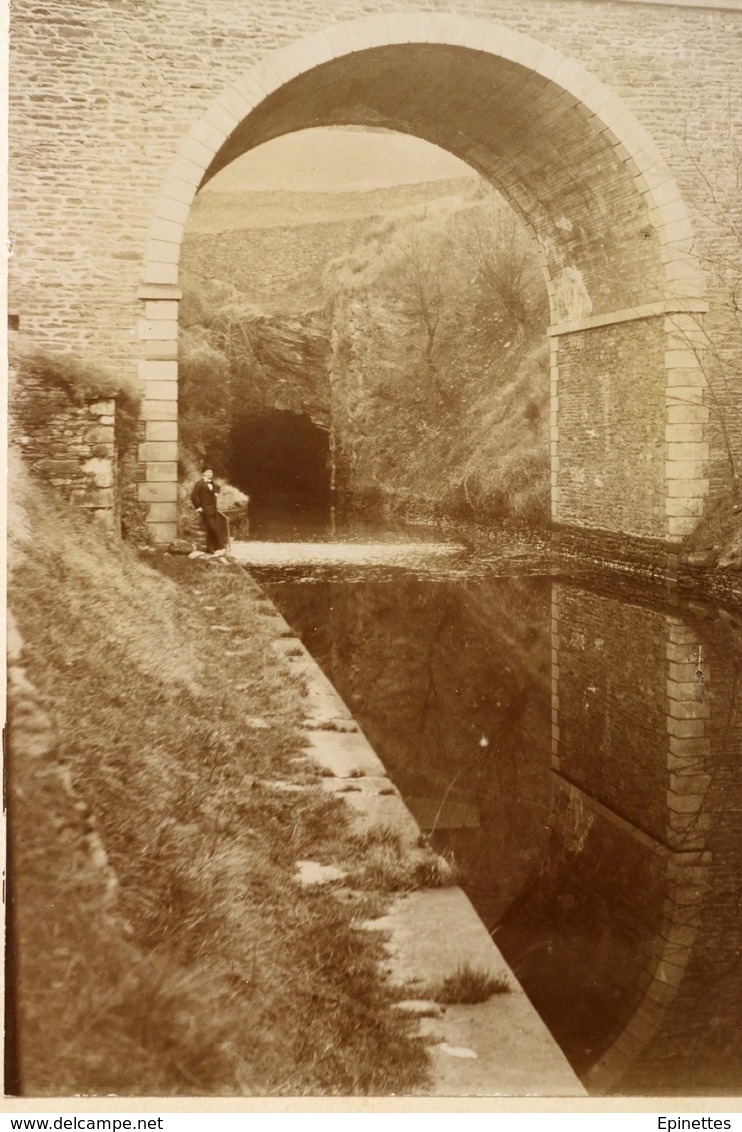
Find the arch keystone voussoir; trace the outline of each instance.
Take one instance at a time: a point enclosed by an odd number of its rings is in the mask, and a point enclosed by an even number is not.
[[[636,123],[635,117],[632,111],[625,107],[618,116],[613,118],[608,128],[609,131],[618,141],[620,145],[624,138],[630,135]]]
[[[271,64],[271,60],[268,56],[256,67],[251,70],[249,76],[253,83],[262,93],[263,97],[270,95],[279,89],[284,85],[284,81],[278,72]]]
[[[688,219],[680,219],[668,222],[664,226],[664,234],[666,242],[674,245],[680,250],[692,252],[695,241],[693,227]]]
[[[314,52],[310,50],[303,40],[300,44],[291,46],[291,61],[292,69],[296,69],[293,77],[297,77],[305,73],[314,69],[323,62],[329,61],[325,58],[319,63]]]
[[[661,181],[653,187],[653,195],[656,202],[663,208],[677,205],[682,203],[683,211],[686,216],[688,215],[687,210],[682,200],[682,196],[678,184],[668,173],[668,179]]]
[[[226,132],[210,124],[204,118],[195,123],[189,132],[188,137],[198,142],[207,148],[211,156],[209,160],[213,157],[214,152],[220,148],[228,136]]]
[[[624,119],[624,128],[633,123],[633,115],[629,118],[629,113],[623,101],[611,92],[609,99],[602,106],[600,112],[600,119],[603,132],[610,131],[621,140],[621,132],[614,132],[614,126],[621,128],[620,123]]]
[[[161,241],[171,244],[179,245],[182,239],[184,231],[185,223],[154,216],[150,225],[150,240]]]
[[[184,157],[178,155],[171,164],[169,172],[171,176],[195,188],[199,185],[202,174],[202,170],[196,162],[191,161]]]
[[[323,32],[316,32],[300,41],[302,48],[310,57],[315,65],[319,66],[330,61],[335,57],[332,48]]]
[[[583,100],[586,107],[600,124],[603,120],[603,114],[604,108],[608,107],[612,102],[618,102],[614,93],[611,89],[597,79],[586,91]]]
[[[171,200],[177,200],[179,204],[191,206],[196,195],[196,186],[181,180],[171,175],[164,182],[162,188],[162,196],[167,197]]]
[[[217,104],[232,114],[238,123],[245,118],[266,95],[254,82],[244,87],[238,84],[224,90],[217,97]]]
[[[353,45],[347,28],[342,24],[336,24],[326,29],[324,33],[333,52],[333,57],[336,58],[345,55],[354,53],[355,49]]]
[[[188,135],[181,146],[178,155],[188,161],[195,165],[203,172],[208,166],[212,159],[213,151],[211,148],[190,135]]]
[[[231,135],[240,123],[240,118],[218,101],[215,101],[207,111],[204,120],[208,124],[223,133],[225,138]]]
[[[290,81],[306,70],[305,57],[300,49],[300,45],[289,45],[273,52],[268,61],[284,83]]]
[[[397,33],[407,43],[428,43],[430,32],[430,26],[426,13],[420,12],[406,13],[400,18]],[[383,19],[384,28],[388,31],[388,23]]]
[[[146,249],[146,258],[153,263],[166,264],[178,264],[180,255],[180,243],[172,243],[156,239],[149,239]]]
[[[583,65],[573,58],[559,53],[548,47],[547,51],[537,69],[539,74],[557,85],[570,90],[572,82],[583,77],[585,73]]]
[[[187,220],[190,209],[190,205],[161,196],[159,199],[155,208],[154,217],[173,221],[184,225]]]
[[[391,40],[388,18],[383,15],[376,15],[357,21],[350,21],[343,24],[343,29],[349,41],[354,52],[358,52],[371,49],[378,46],[386,46]],[[397,33],[397,38],[405,40],[405,34],[402,25]]]
[[[530,41],[518,32],[513,32],[511,28],[494,25],[484,25],[479,44],[479,49],[490,52],[520,66],[530,70],[530,60],[535,57],[532,53]]]
[[[546,44],[524,43],[520,40],[517,45],[517,55],[513,61],[518,63],[526,69],[551,83],[555,83],[555,77],[559,70],[559,61],[555,60],[553,51]]]
[[[504,29],[496,25],[487,25],[484,29],[478,46],[478,50],[491,54],[500,56],[511,61],[516,61],[515,57],[519,50],[519,38],[508,29]]]
[[[472,21],[449,12],[431,14],[427,21],[428,35],[427,42],[453,46],[471,47],[477,49],[479,38],[487,26],[479,21]],[[394,30],[392,25],[389,30]]]

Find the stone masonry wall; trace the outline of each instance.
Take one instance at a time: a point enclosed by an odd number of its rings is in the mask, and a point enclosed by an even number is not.
[[[558,677],[555,687],[555,750],[559,773],[569,782],[589,792],[591,797],[648,835],[663,842],[666,838],[668,773],[666,759],[666,729],[667,725],[665,657],[666,633],[665,615],[560,585],[558,589],[558,628],[553,645]],[[635,651],[627,653],[625,641],[636,641]]]
[[[118,529],[120,520],[120,502],[117,491],[117,450],[115,430],[115,401],[96,398],[75,405],[63,391],[27,381],[14,393],[13,418],[10,427],[10,441],[16,445],[31,469],[52,485],[70,502],[94,514],[113,529]]]
[[[560,492],[559,497],[559,520],[566,524],[580,516],[585,525],[606,527],[609,514],[618,530],[641,535],[654,535],[665,518],[666,503],[663,488],[665,452],[664,391],[654,376],[663,369],[665,342],[660,319],[647,322],[635,321],[560,337],[558,355]]]
[[[145,6],[135,0],[20,0],[12,8],[10,109],[12,265],[12,302],[25,330],[48,347],[75,347],[135,371],[136,356],[131,346],[140,310],[136,300],[148,229],[162,183],[181,140],[221,91],[275,48],[332,24],[367,14],[369,6],[361,0],[265,0],[259,5],[237,0],[161,0]],[[615,90],[648,129],[671,164],[700,226],[708,212],[701,171],[685,153],[685,135],[703,137],[724,124],[737,82],[741,83],[742,11],[573,0],[460,0],[443,9],[499,23],[535,38],[580,61]],[[713,177],[732,181],[731,157],[718,144],[713,155]],[[397,2],[380,6],[387,11],[442,10],[439,3]]]
[[[739,1079],[737,993],[739,983],[740,755],[742,728],[738,699],[740,653],[732,621],[701,619],[698,612],[645,607],[555,585],[552,603],[554,766],[558,780],[577,804],[582,830],[592,832],[604,816],[644,849],[644,860],[664,883],[649,904],[661,921],[644,947],[632,946],[631,955],[644,963],[631,993],[621,995],[621,1025],[584,1080],[590,1092],[677,1094],[690,1082],[699,1093],[735,1090]],[[621,890],[639,898],[631,915],[644,913],[637,874],[624,875]],[[611,644],[619,628],[621,639],[637,642],[628,651]],[[591,874],[591,910],[603,894]]]
[[[739,879],[742,860],[742,782],[740,776],[742,745],[742,713],[739,702],[740,652],[734,629],[719,621],[698,621],[693,627],[676,625],[672,635],[683,639],[668,645],[672,676],[668,683],[673,703],[678,706],[689,676],[694,677],[699,659],[704,678],[704,702],[698,703],[698,682],[693,678],[691,692],[684,695],[686,705],[696,700],[692,715],[675,711],[679,721],[693,722],[693,734],[673,739],[670,808],[685,799],[693,816],[689,832],[697,837],[697,852],[678,857],[676,878],[683,888],[664,931],[662,983],[648,989],[656,1007],[656,1023],[640,1058],[630,1055],[639,1045],[636,1032],[626,1050],[627,1070],[620,1080],[620,1092],[673,1095],[691,1083],[698,1093],[736,1093],[739,1085],[738,1005],[742,982],[740,956],[742,921],[739,905]]]

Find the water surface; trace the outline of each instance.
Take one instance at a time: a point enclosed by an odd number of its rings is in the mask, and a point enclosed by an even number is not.
[[[553,575],[542,547],[522,545],[511,536],[485,555],[457,545],[455,537],[422,530],[334,529],[320,518],[301,548],[302,522],[294,522],[289,546],[270,553],[271,536],[286,541],[287,525],[251,530],[253,572],[345,699],[420,824],[441,851],[454,854],[462,870],[462,883],[524,989],[591,1093],[709,1094],[742,1092],[738,1039],[742,1017],[742,720],[737,695],[742,653],[733,620],[716,610],[701,619],[654,591],[619,592],[615,581],[596,586]]]

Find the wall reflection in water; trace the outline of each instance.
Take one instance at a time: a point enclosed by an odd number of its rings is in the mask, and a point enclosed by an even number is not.
[[[436,581],[400,573],[382,580],[275,582],[265,586],[345,698],[419,822],[462,865],[464,886],[519,980],[591,1093],[736,1093],[742,1085],[738,1037],[742,1017],[742,715],[736,703],[742,651],[734,623],[722,614],[698,620],[683,612],[540,578],[494,578]]]

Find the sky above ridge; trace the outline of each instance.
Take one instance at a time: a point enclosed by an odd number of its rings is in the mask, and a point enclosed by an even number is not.
[[[288,189],[293,191],[322,192],[358,190],[476,175],[468,166],[437,146],[404,134],[339,127],[304,130],[283,136],[265,144],[237,159],[213,178],[202,191],[240,192]]]

